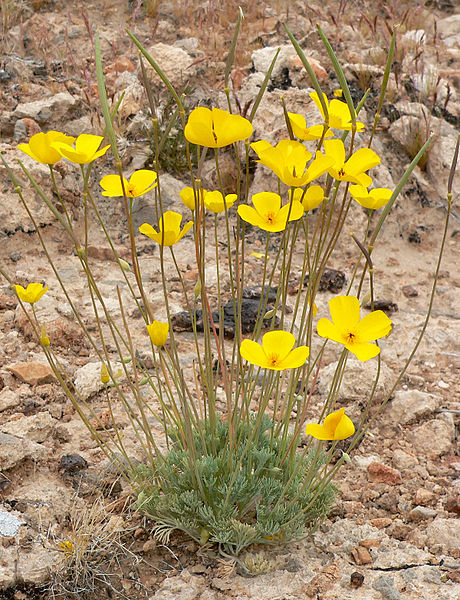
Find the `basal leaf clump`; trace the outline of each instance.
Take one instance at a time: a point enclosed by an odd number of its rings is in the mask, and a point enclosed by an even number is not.
[[[305,485],[306,481],[324,465],[325,457],[324,453],[296,454],[294,461],[282,461],[283,454],[280,441],[273,437],[275,425],[268,417],[264,418],[257,437],[253,437],[256,416],[252,416],[249,423],[242,423],[235,433],[235,448],[232,465],[228,459],[228,424],[219,422],[213,432],[205,422],[202,429],[193,433],[194,452],[200,455],[191,469],[190,454],[179,441],[177,432],[171,437],[175,440],[163,463],[159,462],[154,472],[143,466],[137,474],[141,490],[138,494],[137,507],[154,520],[162,531],[182,530],[198,541],[216,543],[224,552],[237,555],[250,544],[271,544],[298,539],[311,529],[327,514],[335,495],[335,488],[330,482],[325,486],[319,484]]]

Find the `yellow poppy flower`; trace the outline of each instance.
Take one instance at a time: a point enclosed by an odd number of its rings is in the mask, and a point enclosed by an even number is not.
[[[207,209],[215,213],[220,213],[225,211],[225,207],[229,210],[233,205],[237,198],[237,194],[229,194],[225,196],[225,199],[220,191],[209,191],[204,193],[204,203]]]
[[[270,232],[279,232],[285,229],[288,221],[299,220],[303,215],[303,208],[299,201],[295,200],[281,208],[281,198],[278,194],[270,192],[260,192],[252,196],[252,202],[255,208],[245,205],[240,205],[237,212],[240,218],[254,226]]]
[[[142,169],[133,173],[128,181],[123,176],[123,185],[126,196],[132,198],[136,198],[141,196],[156,187],[157,173],[154,171]],[[100,180],[100,185],[103,189],[102,195],[110,197],[123,197],[123,190],[120,176],[114,174],[112,175],[107,175]]]
[[[43,295],[45,294],[49,287],[45,287],[40,283],[30,283],[25,290],[22,285],[16,285],[14,286],[16,293],[21,300],[28,303],[33,304],[40,300]]]
[[[378,209],[384,206],[389,200],[392,194],[391,190],[387,188],[374,188],[369,191],[364,187],[359,185],[353,185],[349,187],[349,191],[352,197],[362,206],[369,209]]]
[[[80,134],[75,141],[75,147],[59,142],[53,143],[52,147],[60,153],[65,158],[72,162],[79,164],[86,164],[92,162],[99,157],[105,154],[110,146],[111,145],[104,146],[101,150],[99,147],[104,137],[88,134]]]
[[[333,164],[328,170],[329,174],[335,179],[340,181],[351,182],[362,186],[367,187],[372,183],[372,179],[364,172],[382,162],[378,155],[372,150],[368,148],[362,148],[353,153],[350,158],[346,160],[345,148],[342,140],[325,140],[324,143],[325,154],[333,160]]]
[[[179,194],[179,195],[184,205],[188,207],[191,211],[196,209],[196,199],[199,192],[198,190],[194,191],[192,187],[184,187]],[[204,195],[208,192],[202,187],[200,191],[201,195],[201,199],[203,203]]]
[[[31,137],[28,143],[19,144],[17,147],[23,152],[38,162],[44,164],[53,165],[62,159],[62,155],[51,145],[57,142],[71,146],[75,140],[75,138],[56,131],[50,131],[46,133],[41,132],[36,134]]]
[[[160,219],[159,223],[158,232],[149,224],[145,223],[138,228],[140,232],[163,246],[171,246],[176,243],[190,230],[193,225],[193,221],[188,222],[181,231],[180,228],[182,217],[182,215],[173,211],[166,211]]]
[[[317,92],[310,93],[310,97],[318,108],[324,120],[330,128],[348,131],[352,130],[352,125],[350,111],[346,102],[343,102],[337,99],[333,99],[330,103],[326,95],[323,92],[323,96],[328,110],[329,120],[327,121]],[[356,129],[359,133],[364,129],[364,125],[362,122],[356,121]]]
[[[283,370],[293,368],[297,368],[303,365],[309,356],[309,348],[306,346],[300,346],[294,349],[295,338],[292,333],[284,331],[272,331],[265,334],[262,339],[262,345],[256,342],[248,339],[243,340],[240,347],[240,353],[243,358],[252,364],[264,368],[275,370]]]
[[[326,416],[322,425],[314,423],[307,424],[306,429],[306,434],[311,436],[319,440],[343,440],[352,436],[355,432],[355,426],[349,417],[345,413],[345,409],[343,408]]]
[[[317,140],[322,138],[325,127],[322,125],[315,125],[307,128],[305,117],[295,113],[288,113],[289,120],[291,125],[292,131],[296,137],[302,140],[307,141]],[[333,133],[330,131],[326,131],[324,137],[332,137]]]
[[[157,347],[161,347],[165,345],[168,337],[169,331],[169,323],[165,323],[160,321],[155,320],[149,325],[147,325],[147,329],[151,340],[153,345]]]
[[[295,200],[299,201],[302,205],[305,212],[312,210],[318,207],[324,199],[324,191],[322,187],[318,185],[313,185],[315,186],[310,186],[306,191],[301,188],[296,188],[293,190],[289,190],[289,196],[290,200]]]
[[[300,187],[307,184],[324,174],[333,163],[333,159],[318,152],[312,163],[307,168],[307,163],[312,158],[312,154],[300,142],[292,140],[281,140],[274,148],[268,141],[262,140],[251,144],[251,148],[258,154],[260,163],[270,168],[282,182],[289,186],[296,187]]]
[[[329,301],[329,305],[332,321],[325,318],[318,320],[317,331],[320,336],[342,344],[360,360],[365,361],[376,356],[380,353],[380,348],[371,342],[388,335],[392,327],[391,321],[384,312],[380,310],[372,312],[360,320],[360,306],[358,298],[351,296],[336,296]]]
[[[202,146],[212,148],[220,148],[231,144],[237,141],[244,140],[250,137],[253,131],[253,126],[248,120],[241,116],[232,114],[227,111],[216,108],[209,109],[205,107],[198,107],[193,110],[190,115],[184,130],[184,135],[189,142]]]

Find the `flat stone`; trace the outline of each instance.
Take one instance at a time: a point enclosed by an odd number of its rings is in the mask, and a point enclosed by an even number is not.
[[[56,377],[49,365],[40,362],[32,361],[33,362],[21,363],[16,363],[6,368],[22,381],[31,385],[40,385],[57,381]]]
[[[411,520],[416,522],[436,517],[438,513],[436,510],[432,509],[422,506],[416,506],[410,511],[409,516]]]
[[[430,547],[437,546],[441,546],[443,552],[449,552],[454,550],[458,551],[459,547],[460,531],[460,520],[456,518],[446,518],[438,517],[427,526],[426,532],[428,539],[428,543]]]
[[[37,460],[44,457],[47,451],[40,445],[27,439],[20,438],[15,436],[0,432],[0,470],[4,471],[13,468],[25,459],[30,459]]]
[[[417,390],[398,390],[395,394],[393,399],[387,410],[387,416],[398,425],[400,424],[405,425],[418,420],[431,414],[441,406],[442,398],[438,396]]]
[[[362,401],[367,399],[372,388],[377,371],[377,361],[369,361],[364,363],[354,359],[348,359],[341,386],[337,398],[338,402],[345,401]],[[374,399],[375,402],[380,402],[385,399],[393,384],[395,377],[393,371],[386,365],[382,361],[379,381],[376,388]],[[338,363],[336,361],[326,366],[320,373],[320,377],[317,386],[321,395],[328,395],[331,382]]]
[[[20,520],[17,516],[8,512],[0,511],[0,535],[7,537],[14,537],[18,532],[21,525],[25,524],[25,522]]]
[[[57,422],[46,410],[30,416],[23,416],[22,418],[10,421],[1,426],[1,430],[7,434],[13,435],[19,438],[24,438],[33,442],[41,443],[50,437]]]
[[[369,465],[367,469],[369,481],[377,483],[384,483],[388,485],[397,485],[402,483],[402,478],[400,472],[393,468],[378,462],[374,462]]]
[[[411,432],[409,436],[413,444],[417,451],[427,456],[440,456],[450,451],[454,433],[454,428],[444,421],[440,419],[434,419],[422,425]]]
[[[16,407],[20,401],[19,395],[7,387],[0,392],[0,412],[4,411],[10,408]]]
[[[394,578],[390,576],[381,576],[373,583],[372,587],[381,593],[383,597],[387,600],[400,600],[401,596],[394,583]]]

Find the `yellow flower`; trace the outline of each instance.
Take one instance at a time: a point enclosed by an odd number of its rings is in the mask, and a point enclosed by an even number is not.
[[[67,540],[63,542],[59,542],[59,548],[65,552],[69,554],[73,553],[74,547],[71,541]]]
[[[389,200],[392,194],[391,190],[387,188],[374,188],[369,191],[364,187],[359,185],[353,185],[349,187],[349,191],[352,197],[362,206],[369,209],[378,209],[384,206]]]
[[[343,90],[340,88],[339,88],[335,90],[334,91],[333,93],[336,98],[341,98],[343,95]]]
[[[204,203],[207,209],[215,213],[220,213],[225,211],[225,207],[229,210],[233,205],[237,198],[237,194],[229,194],[225,196],[225,199],[220,191],[209,191],[204,193]]]
[[[147,329],[151,340],[153,345],[160,347],[164,346],[167,340],[169,331],[169,323],[165,323],[160,321],[155,320],[149,325],[147,325]]]
[[[240,353],[243,358],[249,362],[260,367],[275,370],[282,370],[301,367],[309,357],[309,348],[306,346],[300,346],[294,349],[295,339],[294,335],[289,332],[279,330],[277,331],[271,331],[265,334],[262,339],[262,345],[256,342],[248,339],[243,340],[240,347]]]
[[[199,192],[201,196],[201,201],[203,202],[204,195],[208,192],[204,188],[194,191],[192,187],[184,187],[179,194],[179,195],[184,205],[188,207],[191,211],[196,209],[196,199]]]
[[[209,109],[204,107],[198,107],[193,110],[190,115],[184,130],[185,137],[190,142],[202,146],[212,148],[220,148],[231,144],[237,141],[244,140],[250,137],[253,131],[253,125],[246,119],[238,115],[233,115],[227,111],[216,108]]]
[[[379,156],[372,150],[368,148],[362,148],[353,153],[349,159],[345,161],[346,157],[344,143],[340,140],[324,140],[325,155],[333,159],[333,164],[328,170],[329,174],[337,180],[342,181],[351,182],[368,188],[373,180],[364,172],[381,163]]]
[[[293,190],[289,190],[289,196],[290,200],[295,200],[299,201],[302,205],[305,212],[312,210],[318,207],[324,199],[324,191],[322,187],[318,185],[313,185],[315,186],[310,186],[306,191],[301,188],[296,188]]]
[[[307,127],[305,118],[301,115],[294,113],[288,113],[288,115],[293,132],[296,137],[302,140],[309,141],[321,139],[323,136],[323,132],[325,128],[323,125],[316,125],[309,127]],[[324,137],[332,137],[333,133],[330,131],[326,131]]]
[[[255,208],[245,205],[240,205],[237,212],[240,218],[254,226],[270,232],[279,232],[285,229],[288,221],[299,220],[303,215],[303,208],[299,201],[295,200],[281,208],[281,198],[278,194],[270,192],[260,192],[252,196],[252,202]]]
[[[163,246],[171,246],[177,242],[190,230],[193,225],[193,221],[188,222],[181,231],[180,228],[182,217],[182,215],[173,211],[166,211],[160,219],[159,223],[158,232],[149,224],[145,223],[138,228],[140,232]]]
[[[127,197],[134,198],[139,197],[156,187],[157,173],[150,170],[141,169],[134,172],[128,181],[123,176],[123,184],[125,193]],[[120,175],[107,175],[100,180],[100,185],[104,190],[102,193],[103,196],[114,197],[120,197],[124,196]]]
[[[380,353],[380,348],[371,342],[387,335],[391,330],[391,321],[384,312],[380,310],[372,312],[360,320],[360,307],[358,298],[351,296],[336,296],[329,301],[329,305],[332,321],[323,318],[318,321],[317,332],[322,337],[327,338],[342,344],[360,360],[365,361],[376,356]]]
[[[57,142],[71,146],[75,140],[75,138],[56,131],[50,131],[46,133],[41,132],[32,136],[27,144],[19,144],[17,147],[23,152],[38,162],[44,164],[53,165],[62,159],[62,155],[51,145]]]
[[[28,303],[32,304],[40,300],[43,295],[45,294],[49,287],[43,287],[43,284],[39,283],[30,283],[25,290],[22,285],[14,285],[16,293],[21,300]]]
[[[352,125],[350,111],[346,103],[336,99],[334,99],[329,103],[327,96],[323,92],[323,96],[328,110],[329,119],[327,123],[330,128],[344,130],[348,131],[352,129]],[[318,108],[324,120],[326,121],[325,115],[317,92],[310,93],[310,97]],[[356,121],[356,130],[359,132],[364,129],[364,125],[362,122]]]
[[[262,140],[250,145],[258,155],[260,160],[258,162],[270,168],[282,182],[289,186],[300,187],[307,184],[325,173],[333,163],[333,159],[324,156],[319,152],[308,168],[307,163],[313,156],[300,142],[291,140],[281,140],[276,147],[272,147],[268,141]]]
[[[355,432],[355,428],[353,423],[349,417],[345,413],[345,409],[343,408],[326,416],[322,425],[314,423],[307,424],[306,429],[306,434],[310,435],[319,440],[343,440],[352,436]]]
[[[92,162],[99,157],[105,154],[110,146],[108,145],[99,150],[99,147],[104,137],[88,134],[80,134],[75,141],[75,148],[67,144],[57,142],[52,144],[52,147],[59,152],[62,156],[75,163],[80,164],[86,164]]]

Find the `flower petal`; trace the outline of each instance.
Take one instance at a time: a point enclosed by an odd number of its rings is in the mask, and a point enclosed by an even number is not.
[[[266,355],[261,345],[252,340],[246,339],[241,342],[240,349],[240,355],[246,360],[252,364],[265,368],[266,368],[268,363]]]
[[[357,357],[361,361],[366,361],[376,356],[380,353],[380,348],[376,344],[370,343],[355,343],[351,345],[345,344],[345,347]]]
[[[305,346],[300,346],[293,349],[284,359],[280,359],[279,365],[278,365],[280,369],[296,368],[300,367],[304,365],[309,355],[309,347]]]
[[[281,206],[281,198],[278,194],[270,192],[261,192],[253,195],[251,200],[257,212],[263,217],[269,213],[279,213]]]
[[[103,136],[98,136],[90,134],[80,134],[77,138],[75,144],[75,148],[77,152],[83,154],[87,156],[93,156],[98,150],[103,139]]]
[[[330,156],[334,161],[334,168],[339,169],[344,165],[346,155],[345,154],[345,148],[343,142],[340,140],[325,140],[323,143],[325,150],[326,156]]]
[[[291,351],[295,343],[295,337],[292,333],[285,331],[270,331],[263,335],[262,342],[263,349],[267,357],[270,356],[278,356],[279,360],[283,360]]]
[[[382,310],[377,310],[365,316],[359,323],[356,328],[356,332],[359,342],[368,342],[376,340],[387,335],[392,330],[392,323],[388,316]]]
[[[380,157],[372,150],[368,148],[361,148],[352,154],[345,164],[345,168],[346,172],[355,175],[360,174],[381,163]]]
[[[308,188],[305,193],[302,202],[303,207],[304,211],[312,210],[318,207],[324,199],[324,190],[321,186],[317,185],[313,185]]]
[[[334,324],[342,331],[349,331],[357,326],[360,318],[360,306],[358,298],[351,296],[337,296],[329,300],[329,306],[332,319]]]
[[[268,224],[267,220],[262,217],[254,208],[246,205],[240,205],[237,210],[237,212],[240,218],[254,226],[258,227],[267,231],[271,231],[271,229],[268,229]]]
[[[321,337],[326,338],[339,343],[344,343],[344,339],[342,331],[333,323],[329,319],[321,318],[317,324],[317,332]]]
[[[156,186],[157,174],[154,170],[141,169],[134,172],[131,176],[129,181],[130,185],[135,188],[135,197],[145,194]]]
[[[110,197],[119,197],[123,196],[123,191],[121,183],[120,175],[111,174],[103,177],[100,181],[100,185],[103,189],[102,195]],[[128,182],[124,177],[123,179],[125,190],[126,192],[128,188]]]

